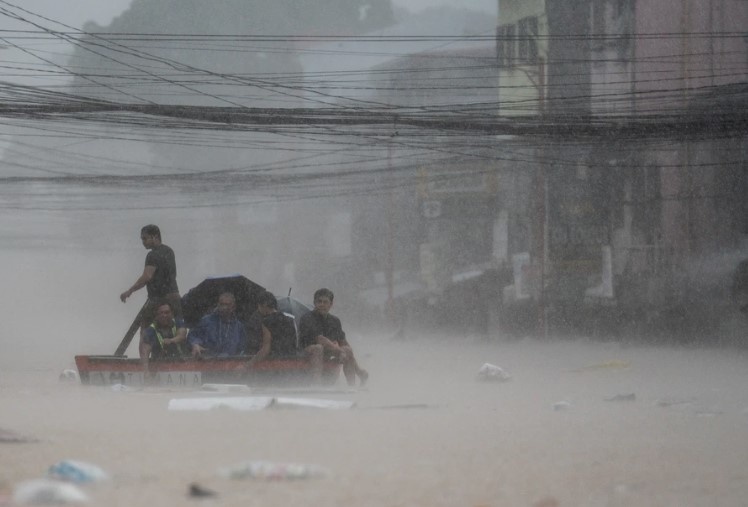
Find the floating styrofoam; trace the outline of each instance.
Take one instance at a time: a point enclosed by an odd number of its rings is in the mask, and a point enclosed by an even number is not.
[[[254,411],[263,410],[269,407],[284,408],[309,408],[332,409],[349,409],[354,406],[355,402],[343,400],[279,397],[261,397],[252,396],[248,397],[211,397],[170,399],[168,406],[168,410],[183,411],[207,411],[217,409],[230,409],[242,411]]]
[[[478,380],[489,381],[503,382],[511,379],[511,375],[510,375],[504,370],[500,367],[489,363],[484,363],[478,371]]]
[[[82,490],[72,483],[48,479],[35,479],[21,483],[15,488],[12,501],[16,504],[74,504],[88,502],[89,498]]]
[[[355,406],[355,402],[351,401],[343,400],[315,399],[305,398],[276,397],[273,406],[278,407],[318,408],[327,409],[349,409]]]
[[[202,398],[188,398],[170,399],[168,406],[168,410],[181,411],[207,411],[217,409],[229,409],[243,411],[256,411],[265,409],[273,403],[274,399],[271,397],[204,397]]]

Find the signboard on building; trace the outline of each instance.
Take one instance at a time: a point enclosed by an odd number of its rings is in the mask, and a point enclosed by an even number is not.
[[[556,271],[585,273],[600,273],[602,266],[601,247],[610,244],[609,200],[608,187],[597,181],[602,177],[599,171],[587,171],[581,179],[578,172],[572,168],[566,170],[560,169],[555,171],[548,182],[547,199],[547,225],[548,259],[553,265]]]
[[[419,195],[425,199],[441,196],[465,194],[495,194],[497,186],[497,175],[494,167],[487,164],[479,165],[456,165],[448,167],[441,166],[424,168],[420,169]]]

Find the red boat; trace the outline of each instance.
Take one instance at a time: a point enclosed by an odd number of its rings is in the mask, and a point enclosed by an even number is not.
[[[77,355],[75,360],[81,383],[93,385],[108,385],[121,384],[130,386],[155,385],[179,387],[199,387],[206,383],[223,383],[255,385],[307,385],[311,380],[308,362],[300,358],[280,359],[267,360],[257,364],[250,370],[248,366],[250,356],[217,357],[197,360],[190,358],[165,359],[149,361],[149,371],[147,376],[139,359],[125,356]],[[324,364],[323,379],[326,384],[333,384],[339,376],[341,368],[339,362],[327,361]]]
[[[198,387],[207,383],[223,383],[257,385],[308,385],[311,380],[310,364],[302,358],[286,358],[265,360],[249,368],[250,355],[195,359],[191,357],[160,359],[150,359],[147,374],[139,358],[129,358],[124,354],[139,328],[140,314],[138,314],[113,355],[76,355],[75,360],[81,383],[92,385],[112,385],[119,384],[131,386],[154,385],[181,387]],[[237,306],[237,317],[245,323],[255,310],[257,295],[265,289],[240,274],[226,277],[207,278],[181,298],[185,322],[188,327],[194,326],[201,316],[212,310],[220,294],[228,291],[235,295]],[[310,309],[301,303],[288,297],[279,299],[279,309],[298,319]],[[339,377],[341,369],[339,362],[331,360],[324,363],[323,379],[326,384],[333,384]]]

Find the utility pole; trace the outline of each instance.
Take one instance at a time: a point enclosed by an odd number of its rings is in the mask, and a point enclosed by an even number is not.
[[[538,286],[537,291],[537,333],[539,337],[546,338],[548,329],[546,317],[545,279],[547,250],[547,194],[546,169],[542,156],[536,168],[534,185],[535,191],[534,220],[536,224],[533,241],[537,271]],[[538,112],[540,116],[544,116],[546,107],[545,98],[545,62],[541,56],[538,60]]]
[[[394,209],[393,181],[392,174],[393,170],[392,165],[392,150],[391,143],[388,143],[387,152],[387,183],[389,187],[387,193],[387,228],[386,251],[386,284],[387,288],[386,317],[389,322],[395,325],[394,296],[394,230],[395,226]]]

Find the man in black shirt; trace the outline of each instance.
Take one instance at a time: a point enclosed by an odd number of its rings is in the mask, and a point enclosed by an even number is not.
[[[356,376],[359,376],[360,383],[363,387],[368,379],[368,372],[360,367],[355,358],[351,347],[347,341],[340,320],[329,312],[333,304],[334,295],[331,290],[324,288],[316,291],[314,295],[314,310],[302,317],[299,328],[300,342],[302,348],[318,345],[322,346],[325,356],[335,356],[342,364],[345,377],[349,386],[355,385]]]
[[[181,300],[176,279],[177,272],[174,252],[171,248],[161,243],[161,236],[160,229],[155,225],[145,225],[141,230],[141,240],[143,245],[149,252],[146,257],[144,271],[131,287],[119,296],[123,303],[135,292],[143,287],[147,287],[148,298],[141,314],[139,351],[141,357],[144,357],[143,336],[144,331],[154,320],[157,306],[167,301],[174,311],[174,317],[182,317]]]
[[[278,303],[274,295],[268,291],[265,291],[258,296],[257,314],[261,317],[261,332],[262,336],[261,345],[250,361],[250,367],[267,358],[297,357],[296,336],[295,326],[292,318],[278,311]]]
[[[731,293],[740,311],[748,314],[748,259],[743,259],[738,265],[733,274]]]

